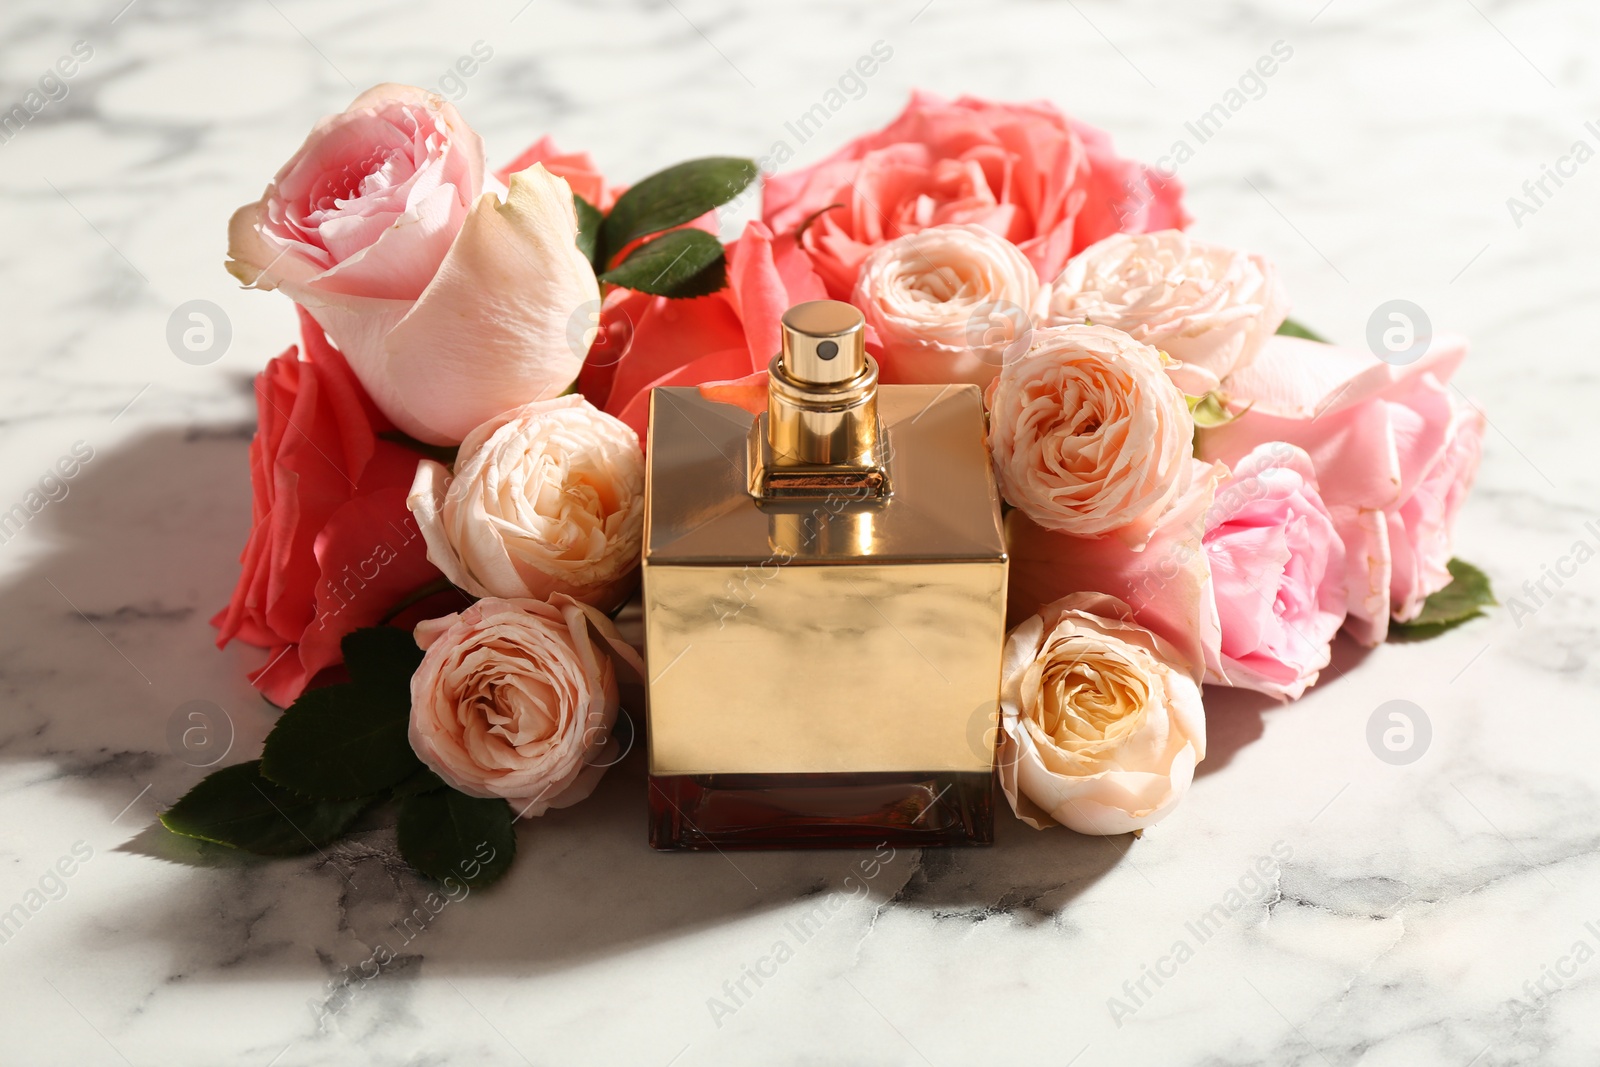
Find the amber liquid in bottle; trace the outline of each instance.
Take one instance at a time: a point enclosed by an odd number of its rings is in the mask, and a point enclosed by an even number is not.
[[[992,843],[994,791],[990,772],[946,772],[923,774],[892,772],[840,774],[729,774],[652,776],[650,780],[650,845],[657,849],[748,849],[792,847],[871,847],[885,843],[897,847],[924,847]]]

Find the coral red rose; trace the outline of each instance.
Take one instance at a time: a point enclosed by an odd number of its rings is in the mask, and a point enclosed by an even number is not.
[[[805,225],[802,241],[834,299],[850,299],[863,258],[876,245],[932,226],[951,223],[978,224],[1020,246],[1041,279],[1055,279],[1071,255],[1111,234],[1181,228],[1190,220],[1181,203],[1181,183],[1116,154],[1105,131],[1065,116],[1050,103],[993,103],[966,96],[950,103],[931,93],[916,91],[904,112],[885,129],[858,138],[813,166],[766,179],[762,217],[775,234],[793,233]]]
[[[624,187],[608,186],[591,156],[585,152],[562,152],[550,136],[545,136],[504,167],[494,172],[494,177],[503,185],[509,185],[512,176],[537,164],[542,165],[549,173],[565,180],[574,194],[582,198],[603,212],[609,211]]]
[[[283,707],[294,701],[318,672],[341,661],[341,637],[360,627],[376,625],[404,596],[439,577],[404,502],[420,457],[413,451],[376,435],[391,428],[364,393],[351,370],[306,311],[301,311],[303,351],[292,347],[269,363],[257,378],[258,428],[250,449],[253,526],[241,559],[243,570],[229,605],[213,618],[220,648],[235,638],[269,650],[268,662],[249,677],[269,700]]]
[[[740,238],[726,248],[728,285],[713,295],[691,299],[669,299],[616,288],[605,299],[599,331],[578,382],[580,391],[597,407],[627,423],[645,442],[650,389],[661,386],[694,386],[738,382],[750,385],[749,396],[779,348],[781,315],[794,303],[827,298],[822,282],[792,236],[775,238],[763,223],[751,222]],[[877,342],[869,337],[869,351]]]

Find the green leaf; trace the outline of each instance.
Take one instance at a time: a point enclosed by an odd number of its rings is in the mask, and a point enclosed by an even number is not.
[[[258,760],[223,768],[206,777],[160,817],[162,824],[175,833],[264,855],[291,855],[315,850],[341,836],[371,799],[366,797],[337,801],[317,800],[291,792],[262,777]]]
[[[616,267],[600,276],[606,282],[653,295],[681,298],[703,296],[720,290],[726,281],[724,252],[716,237],[699,230],[683,229],[673,231],[640,246]]]
[[[397,826],[397,840],[403,859],[419,872],[440,882],[454,878],[476,889],[499,879],[512,864],[516,845],[511,806],[504,799],[471,797],[450,788],[407,797],[401,803]]]
[[[394,787],[392,793],[395,798],[403,798],[443,789],[448,786],[437,774],[427,767],[422,767]]]
[[[620,196],[605,219],[601,232],[601,255],[597,262],[602,266],[638,238],[688,223],[734,198],[755,179],[758,169],[753,160],[727,157],[713,157],[688,161],[669,167],[637,182]]]
[[[410,630],[391,627],[367,627],[352,632],[342,639],[341,650],[353,685],[403,702],[409,711],[409,681],[423,659],[423,654]],[[448,585],[436,587],[441,591]]]
[[[1277,334],[1301,338],[1323,343],[1331,343],[1325,338],[1297,322],[1286,318],[1276,332]]]
[[[1446,586],[1426,599],[1420,615],[1406,623],[1390,622],[1389,641],[1413,641],[1432,638],[1483,614],[1483,607],[1496,605],[1488,577],[1476,567],[1462,560],[1452,558],[1447,565],[1453,580]]]
[[[577,194],[573,194],[578,224],[576,243],[578,248],[598,272],[602,265],[597,258],[602,227],[604,219],[599,209]]]
[[[371,795],[389,789],[417,771],[421,764],[411,747],[408,735],[409,699],[397,700],[390,684],[370,689],[351,683],[306,691],[280,718],[266,740],[261,761],[262,773],[273,782],[308,796],[326,799],[344,799]]]

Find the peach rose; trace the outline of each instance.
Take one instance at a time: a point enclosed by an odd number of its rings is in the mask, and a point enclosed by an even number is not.
[[[1234,370],[1247,365],[1288,316],[1288,299],[1272,264],[1262,257],[1194,240],[1176,229],[1152,233],[1111,235],[1073,257],[1051,288],[1048,325],[1089,322],[1122,330],[1178,360],[1167,369],[1182,391],[1196,397],[1214,389]]]
[[[630,595],[641,553],[644,515],[644,462],[638,439],[630,428],[576,394],[517,407],[479,426],[463,442],[453,470],[428,459],[420,463],[407,501],[428,547],[428,558],[456,585],[477,596],[543,599],[560,592],[610,611]]]
[[[247,286],[281,290],[311,312],[337,346],[378,407],[405,433],[431,443],[453,443],[506,407],[559,395],[576,378],[584,353],[568,337],[573,314],[600,297],[593,270],[575,245],[576,213],[568,186],[539,164],[512,176],[504,200],[484,192],[483,144],[450,103],[412,87],[383,84],[359,96],[347,111],[320,122],[258,200],[236,212],[229,226],[229,271]]]
[[[1183,797],[1205,752],[1205,720],[1199,687],[1176,665],[1168,643],[1132,622],[1126,605],[1110,596],[1079,592],[1042,608],[1008,635],[1002,666],[999,769],[1001,786],[1019,819],[1040,830],[1057,823],[1084,834],[1109,835],[1142,830],[1166,817]]]
[[[879,363],[884,383],[937,384],[960,382],[986,386],[997,373],[1006,347],[1033,327],[1035,317],[1043,313],[1041,286],[1031,264],[1014,244],[979,225],[946,225],[925,229],[878,246],[864,261],[852,300],[861,309],[882,347]]]
[[[1181,203],[1182,186],[1176,179],[1119,156],[1105,131],[1066,116],[1050,102],[996,103],[966,96],[949,102],[931,93],[916,90],[904,111],[887,128],[859,137],[820,162],[793,172],[771,176],[764,182],[762,218],[776,235],[798,233],[833,299],[849,299],[863,259],[878,244],[937,225],[966,222],[983,226],[1017,245],[1043,280],[1056,277],[1071,254],[1114,232],[1181,228],[1190,220]]]
[[[411,680],[410,742],[418,757],[453,788],[473,796],[506,798],[523,817],[571,805],[588,797],[609,764],[615,761],[613,732],[619,701],[613,656],[641,677],[644,665],[603,612],[558,593],[548,601],[484,598],[463,612],[418,624],[415,634],[426,655]]]
[[[1184,396],[1167,376],[1159,352],[1117,330],[1097,325],[1072,325],[1035,330],[1029,350],[1006,361],[986,393],[990,416],[989,443],[999,486],[1005,499],[1044,528],[1083,537],[1115,535],[1129,543],[1141,543],[1179,489],[1190,455],[1193,425]]]
[[[1348,610],[1346,628],[1357,641],[1373,646],[1386,638],[1390,617],[1402,622],[1416,617],[1427,597],[1448,584],[1454,522],[1478,470],[1485,422],[1483,415],[1447,385],[1467,351],[1464,340],[1436,335],[1421,359],[1402,367],[1387,363],[1368,353],[1281,335],[1268,340],[1254,364],[1230,377],[1225,391],[1240,417],[1198,435],[1197,450],[1204,458],[1236,463],[1260,444],[1282,440],[1306,451],[1345,549]]]

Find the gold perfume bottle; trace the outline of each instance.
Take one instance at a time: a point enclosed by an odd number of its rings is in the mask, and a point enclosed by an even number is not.
[[[643,589],[647,659],[651,846],[660,849],[982,844],[992,841],[995,720],[1004,629],[1007,562],[997,492],[985,446],[982,399],[975,385],[878,385],[876,363],[865,353],[863,317],[846,302],[818,301],[793,306],[783,318],[782,349],[770,364],[767,411],[759,415],[705,397],[695,388],[657,388],[651,399]]]

